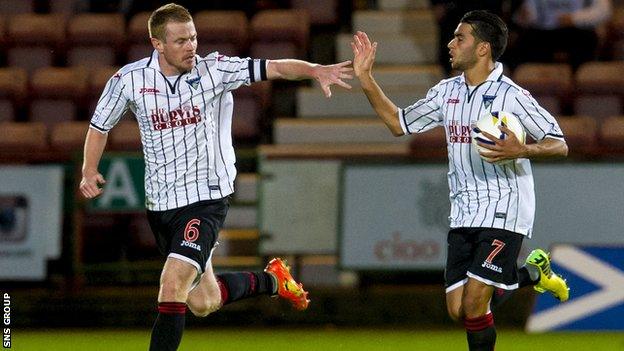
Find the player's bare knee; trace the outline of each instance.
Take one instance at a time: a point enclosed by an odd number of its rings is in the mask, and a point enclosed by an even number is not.
[[[161,283],[159,295],[159,301],[163,302],[174,301],[178,301],[182,302],[187,300],[188,294],[187,287],[183,286],[181,282],[171,279],[173,280],[165,280]]]
[[[221,306],[220,304],[208,301],[203,301],[205,302],[195,303],[189,304],[189,308],[193,314],[197,317],[205,317],[212,313],[217,311]]]
[[[456,322],[460,320],[461,318],[461,306],[447,306],[447,311],[449,316],[452,320]]]
[[[484,296],[478,294],[474,294],[466,293],[462,298],[462,309],[467,317],[474,317],[479,316],[483,314],[487,311],[488,307],[488,303],[489,299]]]

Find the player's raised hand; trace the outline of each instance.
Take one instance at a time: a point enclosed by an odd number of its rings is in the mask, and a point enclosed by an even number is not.
[[[495,143],[493,144],[488,144],[477,141],[478,145],[490,151],[478,153],[485,158],[487,162],[493,163],[501,161],[522,158],[526,150],[526,146],[520,142],[514,133],[509,128],[502,124],[499,129],[508,136],[504,139],[500,139],[484,131],[480,132]]]
[[[106,183],[104,177],[98,171],[92,172],[87,172],[89,171],[83,173],[83,176],[79,186],[80,191],[85,198],[91,199],[96,197],[100,195],[104,190],[99,186]]]
[[[353,68],[356,76],[359,77],[371,74],[373,64],[375,59],[377,45],[377,41],[372,43],[365,32],[357,31],[353,37],[353,41],[351,44],[354,56],[353,63]]]
[[[353,79],[353,75],[347,73],[353,70],[349,65],[351,64],[351,61],[345,61],[336,64],[319,66],[316,73],[316,78],[319,82],[322,89],[324,93],[327,98],[331,97],[331,90],[330,88],[332,84],[336,84],[350,90],[352,86],[343,81],[343,79]]]

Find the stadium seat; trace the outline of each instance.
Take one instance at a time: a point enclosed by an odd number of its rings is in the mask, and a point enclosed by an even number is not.
[[[271,86],[271,82],[260,82],[247,86],[243,86],[233,91],[234,99],[234,107],[232,123],[232,135],[238,140],[243,139],[249,141],[256,141],[261,135],[262,130],[264,126],[266,112],[268,107],[270,96]]]
[[[378,0],[377,3],[379,10],[396,10],[417,9],[422,9],[431,7],[429,0]]]
[[[28,157],[24,153],[35,151],[41,151],[47,149],[48,145],[47,132],[47,128],[43,123],[35,122],[0,122],[0,152],[21,152],[24,159]]]
[[[86,98],[88,99],[88,119],[92,116],[95,109],[98,101],[109,79],[114,76],[119,69],[119,67],[115,66],[102,66],[98,67],[91,71],[89,81]]]
[[[356,11],[353,15],[353,31],[360,30],[367,32],[371,39],[384,44],[377,49],[376,63],[380,65],[385,64],[429,64],[437,62],[438,35],[438,28],[433,11],[427,9],[406,11]],[[341,33],[336,36],[336,54],[338,62],[352,59],[352,50],[350,44],[353,38],[351,33]]]
[[[310,21],[311,25],[336,25],[338,22],[338,7],[339,5],[337,0],[319,0],[315,1],[303,0],[291,0],[290,3],[292,9],[306,10],[310,17]]]
[[[307,12],[299,10],[265,10],[256,14],[251,21],[251,35],[252,43],[250,49],[250,55],[255,58],[277,59],[280,58],[297,58],[301,59],[306,57],[308,48],[310,24]]]
[[[74,14],[78,12],[84,4],[84,2],[80,0],[56,0],[52,1],[49,1],[50,13],[57,13],[66,15],[70,15]]]
[[[570,155],[577,157],[592,157],[596,155],[598,144],[595,140],[598,140],[598,123],[596,119],[588,116],[575,115],[573,116],[560,117],[557,120],[564,134],[566,142],[568,145]]]
[[[21,14],[28,14],[34,12],[34,0],[2,0],[0,3],[0,13],[4,15],[9,15],[11,16]]]
[[[86,92],[88,75],[86,70],[80,67],[65,68],[55,67],[49,67],[36,70],[31,79],[32,98],[30,102],[29,119],[32,121],[39,121],[44,123],[51,127],[51,125],[62,121],[69,121],[77,119],[79,110],[82,106]]]
[[[607,27],[607,37],[606,41],[609,43],[610,47],[608,51],[609,57],[613,60],[624,60],[624,7],[614,7],[612,15]]]
[[[58,57],[55,57],[55,53],[63,51],[63,46],[65,38],[65,26],[66,22],[63,16],[56,14],[22,14],[11,17],[8,22],[7,33],[8,48],[7,53],[7,62],[9,66],[21,67],[25,69],[30,73],[39,68],[52,66]]]
[[[193,16],[194,21],[198,37],[198,51],[202,57],[211,52],[216,51],[228,56],[241,56],[246,53],[248,45],[249,24],[244,12],[240,11],[200,11]]]
[[[70,19],[68,25],[68,44],[67,61],[69,65],[74,66],[82,65],[88,67],[92,67],[100,65],[116,65],[117,57],[124,43],[125,37],[125,23],[122,14],[78,14]]]
[[[139,129],[137,121],[132,117],[125,116],[109,133],[108,142],[111,149],[119,151],[141,151],[142,147]]]
[[[624,115],[619,115],[617,116],[612,116],[607,118],[602,122],[599,133],[600,135],[600,143],[603,151],[608,155],[617,155],[621,157],[624,156]]]
[[[82,148],[84,144],[86,134],[89,127],[89,121],[64,121],[54,124],[50,133],[50,145],[55,150],[67,152],[82,152]]]
[[[148,20],[151,13],[149,12],[139,12],[130,19],[127,32],[127,38],[128,50],[127,55],[128,62],[133,62],[150,56],[154,49],[150,41],[148,26]]]
[[[531,92],[531,93],[541,106],[548,110],[552,115],[558,115],[565,110],[564,104],[568,102],[567,99],[571,92],[572,86],[572,70],[571,66],[566,64],[544,63],[525,63],[517,67],[513,75],[513,79],[517,84]]]
[[[349,143],[405,143],[406,139],[394,137],[381,120],[364,117],[358,118],[333,118],[304,119],[290,118],[283,118],[277,119],[273,125],[274,129],[273,136],[275,144],[293,144],[326,143],[336,144]]]
[[[447,153],[447,146],[445,129],[441,127],[436,127],[426,132],[412,135],[409,145],[412,156],[418,158],[427,160],[434,159],[442,159],[446,157]]]
[[[0,68],[0,121],[11,121],[16,120],[17,112],[22,106],[27,95],[27,74],[24,69],[16,67],[8,67],[6,68]]]
[[[576,87],[576,97],[574,103],[574,113],[578,115],[586,115],[593,116],[597,118],[605,118],[609,116],[621,114],[623,112],[621,99],[624,92],[624,77],[621,72],[624,72],[624,61],[616,61],[612,62],[589,62],[580,66],[575,75]]]

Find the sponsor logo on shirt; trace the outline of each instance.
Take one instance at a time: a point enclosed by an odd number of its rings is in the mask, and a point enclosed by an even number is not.
[[[448,127],[449,133],[449,141],[452,143],[471,143],[470,129],[470,125],[463,125],[458,121],[451,121]]]
[[[447,104],[456,104],[460,102],[461,101],[457,98],[450,98],[447,100]]]
[[[156,88],[149,88],[143,87],[145,88],[141,88],[139,91],[140,94],[155,94],[161,92]]]
[[[150,119],[154,130],[160,130],[190,125],[199,123],[202,119],[201,113],[199,108],[194,106],[183,106],[181,108],[169,111],[163,108],[151,110],[151,114]]]

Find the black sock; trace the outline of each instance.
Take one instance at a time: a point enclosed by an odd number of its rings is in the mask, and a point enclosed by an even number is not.
[[[525,265],[518,270],[518,288],[535,285],[539,280],[539,273],[537,270],[537,278],[535,279],[531,276],[532,272],[529,271]],[[499,288],[495,288],[489,305],[493,308],[500,305],[511,297],[511,295],[517,290],[507,290]]]
[[[464,325],[466,329],[469,351],[494,351],[496,339],[496,331],[494,325],[492,313],[490,312],[480,317],[472,318],[464,318]]]
[[[224,305],[238,300],[263,294],[268,294],[273,295],[275,292],[275,285],[272,276],[265,272],[237,272],[233,273],[225,273],[216,275],[221,290],[222,304]]]
[[[539,270],[533,266],[529,266],[531,270],[528,269],[527,266],[522,266],[518,271],[518,279],[519,287],[521,288],[525,286],[531,286],[536,285],[539,281],[540,276],[539,274]]]
[[[153,327],[150,346],[150,351],[176,351],[181,341],[185,323],[186,304],[178,302],[163,302],[158,305],[159,313]]]

